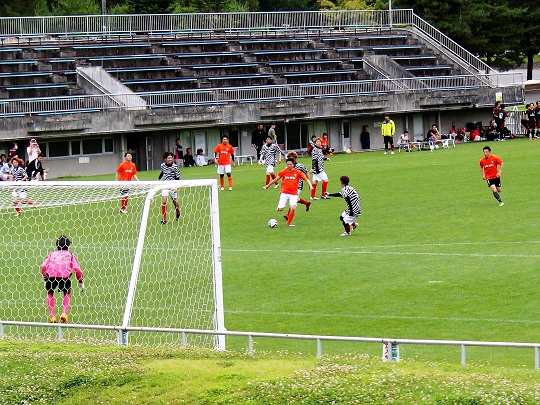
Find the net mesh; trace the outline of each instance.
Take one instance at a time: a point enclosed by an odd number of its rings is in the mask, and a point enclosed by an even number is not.
[[[4,225],[4,245],[0,252],[0,321],[47,322],[49,318],[41,265],[49,253],[56,249],[56,239],[64,234],[73,242],[69,250],[77,257],[83,272],[86,289],[83,293],[77,287],[75,276],[71,277],[73,284],[69,323],[87,325],[114,326],[122,325],[146,197],[151,194],[150,205],[132,310],[129,325],[140,327],[181,328],[215,330],[215,302],[212,252],[211,187],[180,181],[177,194],[182,216],[177,220],[171,198],[167,197],[167,224],[161,224],[162,188],[166,182],[130,182],[127,213],[120,213],[122,191],[128,186],[113,182],[64,183],[56,182],[22,183],[0,182],[0,219]],[[149,332],[129,332],[129,344],[182,344],[180,334]],[[56,338],[56,328],[11,325],[4,327],[4,334],[19,337]],[[117,331],[109,330],[66,328],[62,330],[62,339],[91,338],[117,341]],[[208,347],[215,347],[215,338],[210,335],[190,335],[187,344]],[[55,291],[57,317],[62,310],[62,293]]]

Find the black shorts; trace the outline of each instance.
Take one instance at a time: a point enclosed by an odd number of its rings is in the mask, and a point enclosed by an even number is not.
[[[45,288],[47,291],[52,293],[56,288],[60,292],[68,292],[71,288],[71,280],[68,278],[52,277],[45,279]]]
[[[495,185],[498,188],[502,187],[501,186],[500,178],[496,178],[494,179],[487,179],[487,183],[488,187],[491,187],[491,185]]]

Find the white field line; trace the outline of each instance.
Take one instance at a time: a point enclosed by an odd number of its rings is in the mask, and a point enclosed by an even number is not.
[[[361,319],[392,319],[403,320],[448,321],[471,322],[509,323],[524,324],[540,324],[540,320],[534,320],[528,319],[524,320],[489,318],[472,318],[450,317],[438,317],[416,316],[377,315],[342,314],[322,313],[296,312],[286,312],[258,311],[236,310],[225,310],[225,313],[230,314],[270,315],[280,315],[306,317],[346,318]]]

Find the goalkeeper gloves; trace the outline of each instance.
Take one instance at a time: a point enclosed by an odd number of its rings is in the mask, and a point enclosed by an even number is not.
[[[84,282],[80,281],[82,282],[79,282],[79,286],[81,290],[81,291],[85,291],[85,287]]]

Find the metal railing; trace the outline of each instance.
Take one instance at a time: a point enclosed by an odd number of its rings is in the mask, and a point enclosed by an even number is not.
[[[188,345],[188,335],[192,334],[197,335],[231,336],[246,337],[248,341],[247,350],[250,355],[254,354],[254,343],[253,338],[266,338],[281,339],[308,340],[316,342],[316,357],[323,357],[323,342],[347,342],[385,344],[413,345],[457,346],[461,347],[461,364],[466,365],[467,347],[527,348],[534,349],[534,370],[540,370],[540,343],[506,342],[435,340],[380,338],[339,336],[292,334],[232,331],[220,331],[172,328],[134,327],[67,324],[33,323],[29,322],[0,321],[0,338],[5,337],[5,325],[57,328],[57,336],[58,340],[63,340],[63,329],[71,328],[80,329],[92,329],[116,331],[118,336],[118,345],[125,344],[125,333],[130,332],[153,332],[181,334],[181,341],[183,345]]]
[[[493,80],[490,75],[485,75],[486,80],[475,74],[465,76],[444,76],[334,82],[223,88],[134,93],[145,101],[148,108],[243,102],[287,100],[341,96],[349,96],[376,95],[386,93],[420,93],[428,91],[443,91],[455,89],[465,90],[493,87],[485,83]],[[99,95],[89,95],[24,99],[5,99],[0,102],[0,116],[58,113],[91,109],[106,110],[125,109],[135,95],[131,94]],[[506,76],[506,85],[522,85],[522,75],[518,73],[506,73],[495,76]],[[110,102],[113,95],[115,102]]]

